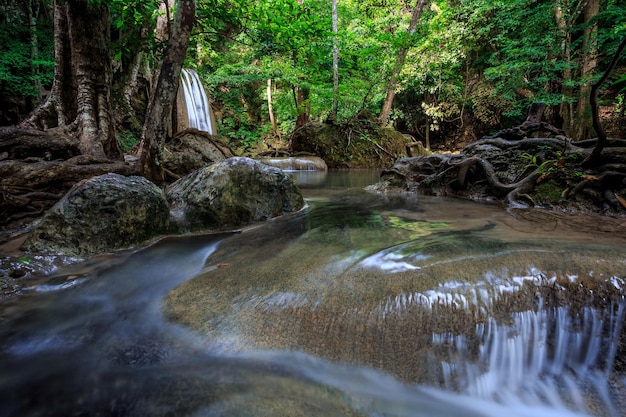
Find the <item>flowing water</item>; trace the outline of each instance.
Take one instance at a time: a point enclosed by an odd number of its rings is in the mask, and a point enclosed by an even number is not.
[[[166,238],[147,248],[95,258],[29,282],[29,287],[16,297],[0,301],[0,415],[5,416],[508,416],[626,415],[626,350],[623,328],[626,306],[624,298],[626,251],[622,221],[591,216],[572,216],[533,210],[508,212],[489,205],[439,198],[371,194],[360,189],[376,180],[376,173],[330,173],[326,175],[299,174],[308,207],[304,210],[238,232]]]
[[[212,111],[208,98],[198,75],[194,70],[188,69],[181,69],[181,87],[185,105],[186,112],[188,119],[188,126],[213,135],[217,133],[213,120]]]

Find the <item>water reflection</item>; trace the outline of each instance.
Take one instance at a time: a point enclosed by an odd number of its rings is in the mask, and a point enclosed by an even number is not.
[[[0,303],[0,416],[122,415],[127,416],[305,415],[310,416],[513,416],[624,415],[624,297],[626,253],[620,236],[610,231],[620,230],[621,222],[603,218],[604,233],[593,230],[594,218],[524,212],[507,213],[495,207],[446,199],[379,195],[341,188],[341,175],[360,187],[372,179],[330,172],[324,189],[305,188],[308,209],[232,234],[170,238],[148,248],[61,270],[16,298]]]

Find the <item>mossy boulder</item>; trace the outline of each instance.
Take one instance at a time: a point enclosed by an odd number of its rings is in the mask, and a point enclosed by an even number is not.
[[[226,229],[238,227],[300,210],[304,205],[303,197],[293,178],[278,168],[268,166],[249,158],[241,157],[234,157],[200,169],[173,183],[166,189],[166,195],[170,204],[172,225],[181,232],[209,229]]]
[[[75,256],[91,255],[132,246],[167,232],[169,209],[163,191],[145,178],[137,176],[127,176],[111,173],[81,181],[72,187],[68,193],[48,211],[24,243],[23,248],[28,251],[60,253]]]
[[[407,155],[407,146],[412,140],[396,130],[389,128],[383,128],[378,122],[367,119],[357,119],[344,124],[325,124],[317,122],[310,123],[297,130],[292,136],[291,143],[293,152],[304,152],[316,155],[323,159],[330,169],[345,168],[382,168],[390,166],[399,158]]]

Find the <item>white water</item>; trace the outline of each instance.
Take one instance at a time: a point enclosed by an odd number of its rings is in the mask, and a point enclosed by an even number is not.
[[[508,295],[521,291],[525,283],[531,283],[537,287],[546,286],[563,290],[556,282],[556,277],[550,277],[531,267],[527,275],[509,277],[487,274],[484,280],[473,284],[451,281],[439,284],[437,288],[423,292],[403,293],[389,298],[378,307],[380,316],[410,314],[410,310],[420,306],[435,312],[440,308],[466,311],[478,320],[474,334],[432,333],[432,345],[445,351],[448,359],[441,362],[444,389],[476,399],[516,407],[543,404],[560,412],[570,409],[597,415],[621,416],[623,412],[612,399],[618,392],[624,392],[626,381],[611,381],[610,377],[619,347],[620,337],[626,318],[626,297],[611,301],[605,299],[606,307],[602,309],[586,306],[575,312],[568,306],[551,306],[537,293],[538,306],[536,310],[513,312],[509,320],[502,322],[490,315],[494,304]],[[404,256],[399,254],[399,247],[386,249],[361,261],[359,267],[395,272],[419,268],[416,261],[426,262],[429,258],[418,254]],[[614,276],[607,279],[608,286],[623,294],[625,279]],[[569,276],[573,283],[578,277]]]
[[[0,410],[2,416],[122,415],[127,416],[345,416],[391,417],[504,416],[510,417],[625,416],[623,406],[626,383],[623,374],[611,375],[626,314],[626,300],[607,301],[603,309],[562,307],[538,297],[538,306],[531,310],[517,309],[504,322],[489,313],[496,311],[496,302],[519,293],[523,285],[557,286],[551,275],[529,266],[527,273],[509,273],[496,266],[500,255],[529,253],[527,246],[507,248],[486,255],[451,252],[441,257],[428,246],[380,242],[380,251],[360,252],[357,231],[368,233],[370,224],[353,221],[348,228],[339,220],[369,203],[360,201],[353,206],[332,206],[324,220],[340,227],[340,238],[351,237],[348,259],[338,255],[316,266],[317,275],[305,271],[289,279],[293,286],[270,281],[270,291],[260,290],[271,271],[259,262],[258,252],[278,263],[281,271],[289,269],[280,251],[293,250],[298,238],[285,248],[272,243],[290,232],[289,218],[278,219],[234,236],[173,238],[98,268],[74,282],[68,278],[81,275],[73,271],[61,271],[41,285],[31,287],[13,304],[0,305]],[[163,320],[161,307],[164,294],[192,276],[210,283],[205,291],[227,299],[224,287],[233,288],[232,309],[225,310],[227,316],[256,305],[265,310],[317,308],[337,288],[342,275],[354,275],[354,269],[379,270],[378,280],[392,283],[402,274],[417,274],[430,266],[458,260],[462,266],[480,259],[493,260],[494,271],[476,282],[465,282],[453,274],[434,285],[400,286],[381,301],[369,318],[381,317],[388,324],[424,310],[442,313],[455,308],[477,317],[465,333],[428,330],[424,344],[440,377],[419,385],[404,382],[383,371],[363,365],[336,362],[297,350],[257,350],[217,349],[213,346],[245,336],[245,328],[224,327],[224,338],[204,338]],[[237,274],[245,263],[218,248],[239,237],[234,247],[242,253],[242,261],[255,262],[264,277]],[[605,278],[621,295],[626,285],[621,265]],[[334,286],[327,292],[305,292],[299,278],[317,288],[324,283],[321,278],[331,276]],[[302,242],[312,256],[319,256],[320,251],[311,237]],[[197,303],[198,310],[219,312],[219,303]],[[455,249],[449,233],[431,239]],[[263,232],[265,239],[244,244],[255,229]],[[411,205],[394,204],[393,211],[409,216]],[[468,205],[453,201],[446,204],[446,211],[459,207],[467,214]],[[403,338],[399,337],[389,355],[400,354]],[[469,234],[462,242],[478,243],[479,234]],[[491,218],[487,209],[480,205],[481,218]],[[440,215],[431,209],[423,215],[428,218]],[[345,284],[359,287],[358,279]],[[216,315],[207,328],[218,324]],[[324,238],[338,233],[331,229]],[[530,253],[543,253],[543,246]],[[413,334],[406,325],[407,339]],[[483,234],[499,232],[497,227]],[[383,240],[383,234],[369,240]],[[394,335],[381,333],[388,340]]]
[[[466,335],[433,334],[433,345],[448,346],[450,359],[442,363],[445,388],[473,397],[509,405],[524,404],[544,404],[556,409],[572,408],[591,413],[612,416],[621,415],[610,400],[612,395],[609,383],[609,378],[619,341],[619,335],[623,326],[626,302],[622,299],[618,302],[613,302],[604,310],[586,307],[578,314],[572,314],[568,307],[545,308],[541,307],[536,311],[513,312],[511,324],[502,324],[491,318],[476,326],[476,336],[479,340],[478,355],[472,354]]]
[[[181,74],[181,88],[188,116],[189,127],[194,128],[212,135],[216,134],[216,129],[212,122],[211,108],[205,91],[201,83],[198,75],[194,70],[188,69],[182,69]]]

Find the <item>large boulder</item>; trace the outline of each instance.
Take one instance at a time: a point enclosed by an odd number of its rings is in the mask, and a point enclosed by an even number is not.
[[[237,227],[268,219],[286,213],[300,210],[304,204],[303,197],[294,180],[280,169],[262,164],[249,158],[235,157],[203,168],[171,184],[166,190],[166,195],[170,205],[172,226],[177,227],[180,232],[207,229],[221,229]]]
[[[64,253],[69,255],[82,256],[105,252],[135,245],[167,231],[169,210],[163,191],[154,184],[142,177],[134,176],[125,176],[111,173],[78,182],[62,199],[49,210],[24,243],[23,249],[31,251]]]

